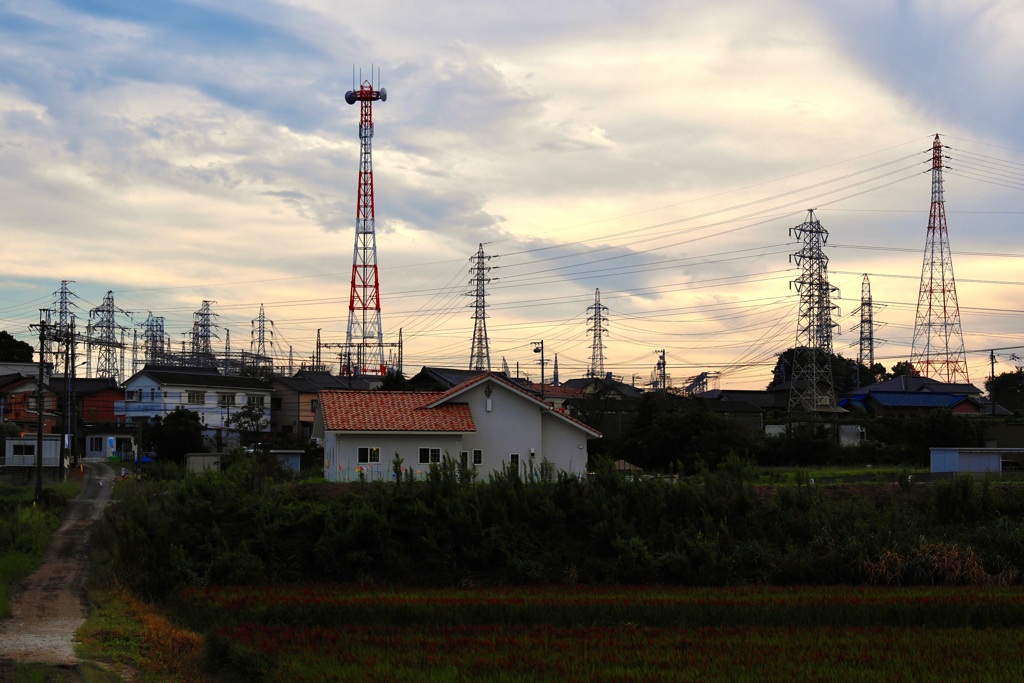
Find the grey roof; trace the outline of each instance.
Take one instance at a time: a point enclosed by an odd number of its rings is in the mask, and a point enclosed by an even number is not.
[[[337,377],[327,372],[304,370],[300,370],[289,378],[276,378],[273,382],[275,387],[282,387],[300,393],[316,393],[324,389],[348,389],[354,386],[345,378]]]
[[[643,392],[639,389],[633,386],[608,377],[600,378],[593,377],[589,378],[576,378],[563,381],[562,386],[583,390],[595,384],[598,384],[607,389],[615,391],[625,398],[635,398],[640,396]]]
[[[872,400],[886,407],[933,408],[950,408],[964,401],[968,401],[977,405],[977,402],[962,394],[937,393],[926,391],[922,392],[872,391],[865,400]]]
[[[732,390],[714,389],[702,393],[697,397],[710,400],[720,400],[726,402],[745,402],[763,409],[788,409],[788,392],[753,390]]]
[[[162,366],[146,366],[127,381],[143,375],[149,377],[161,385],[180,386],[189,386],[262,391],[270,391],[272,387],[257,378],[238,376],[222,376],[218,371],[205,368],[177,368],[170,370]]]
[[[452,388],[483,374],[487,374],[485,371],[423,366],[420,372],[411,378],[409,382],[417,387],[434,385],[448,389]]]
[[[963,395],[981,395],[981,390],[969,383],[945,383],[929,377],[905,375],[900,375],[880,382],[862,387],[850,392],[850,395],[872,393],[880,391],[891,392],[930,392]]]
[[[114,378],[94,378],[74,377],[72,380],[72,392],[77,395],[81,395],[97,393],[107,390],[121,390]],[[63,394],[66,387],[65,377],[56,375],[51,377],[51,386],[59,393]]]

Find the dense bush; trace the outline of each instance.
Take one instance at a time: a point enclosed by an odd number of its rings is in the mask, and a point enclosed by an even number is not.
[[[666,583],[670,584],[928,582],[952,576],[981,580],[1013,579],[1024,563],[1024,522],[1020,515],[1021,487],[1009,484],[990,486],[966,480],[931,485],[891,484],[758,486],[754,470],[733,456],[716,469],[677,479],[627,480],[609,467],[601,467],[587,481],[565,475],[547,482],[525,479],[508,472],[475,483],[450,462],[434,468],[423,481],[334,484],[307,481],[285,482],[254,476],[255,461],[240,463],[227,472],[138,484],[136,494],[110,509],[96,542],[110,553],[116,579],[144,595],[159,598],[180,585],[243,584],[332,581],[451,586],[539,582]],[[971,560],[970,571],[951,573],[949,556],[933,548],[952,549]],[[885,558],[901,561],[888,569],[878,564]]]

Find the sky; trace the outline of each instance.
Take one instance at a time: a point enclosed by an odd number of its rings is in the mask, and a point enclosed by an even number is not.
[[[389,94],[372,108],[375,232],[384,342],[403,341],[403,369],[408,377],[425,365],[468,368],[474,331],[471,259],[482,246],[487,260],[486,319],[491,367],[541,380],[536,342],[545,342],[544,379],[581,377],[592,367],[595,306],[600,295],[603,370],[639,387],[649,383],[661,353],[673,387],[707,371],[718,388],[765,388],[778,354],[797,344],[799,304],[796,227],[813,215],[828,233],[824,252],[834,311],[833,351],[851,359],[859,355],[863,275],[871,284],[874,358],[888,367],[910,358],[932,190],[931,147],[936,133],[945,147],[942,185],[969,379],[981,388],[989,374],[1014,371],[1024,354],[1024,233],[1018,229],[1024,216],[1024,81],[1019,72],[1024,5],[1015,1],[782,0],[486,3],[300,0],[218,1],[0,0],[0,328],[36,346],[39,309],[55,307],[65,281],[80,332],[109,290],[128,341],[150,315],[163,318],[172,346],[186,340],[204,300],[211,302],[216,349],[252,350],[260,307],[265,310],[267,350],[282,368],[311,362],[317,343],[345,342],[354,245],[359,153],[359,107],[346,104],[345,93],[366,79]]]

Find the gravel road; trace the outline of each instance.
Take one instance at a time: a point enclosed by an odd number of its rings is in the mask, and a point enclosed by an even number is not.
[[[85,621],[86,611],[84,587],[88,573],[90,533],[110,498],[113,470],[105,462],[86,462],[85,468],[88,478],[79,497],[70,502],[65,521],[52,538],[41,567],[22,584],[12,597],[12,616],[0,622],[0,660],[64,666],[71,666],[79,663],[74,651],[74,633]]]

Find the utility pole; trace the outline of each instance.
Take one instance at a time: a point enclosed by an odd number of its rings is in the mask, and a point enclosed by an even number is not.
[[[41,500],[42,490],[43,431],[43,396],[45,357],[43,349],[48,339],[48,327],[51,313],[50,309],[40,309],[39,334],[40,353],[36,397],[37,422],[36,427],[36,475],[35,498],[36,504]]]
[[[543,400],[544,396],[544,390],[545,376],[544,369],[545,365],[544,346],[544,341],[542,340],[536,342],[532,342],[534,346],[533,353],[540,353],[541,378],[540,387],[540,395]]]

